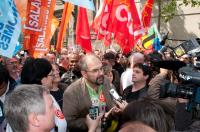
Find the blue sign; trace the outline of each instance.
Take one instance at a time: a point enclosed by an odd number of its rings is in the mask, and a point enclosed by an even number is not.
[[[17,10],[15,4],[13,0],[1,0],[0,9],[0,55],[5,56],[11,58],[13,57],[16,46],[18,42],[19,37],[21,32],[21,19]]]

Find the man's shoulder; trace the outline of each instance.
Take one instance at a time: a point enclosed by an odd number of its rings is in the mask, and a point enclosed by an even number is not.
[[[68,86],[64,93],[69,93],[73,92],[80,91],[80,90],[82,87],[83,79],[81,78],[72,83]]]

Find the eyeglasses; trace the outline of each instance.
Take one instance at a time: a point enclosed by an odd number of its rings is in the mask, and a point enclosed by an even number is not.
[[[103,68],[102,67],[101,68],[90,70],[85,71],[87,72],[98,73],[103,72]]]
[[[11,62],[7,62],[6,65],[16,65],[20,63],[16,61],[15,61]]]

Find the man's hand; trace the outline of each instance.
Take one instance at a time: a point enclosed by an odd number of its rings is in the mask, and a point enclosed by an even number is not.
[[[178,103],[188,103],[188,99],[178,98]]]
[[[126,107],[128,104],[125,100],[122,100],[122,102],[120,102],[116,100],[114,100],[117,106],[115,107],[114,107],[113,111],[116,113],[123,112],[123,111]]]
[[[88,132],[95,132],[97,128],[101,122],[101,119],[103,115],[97,116],[98,117],[94,120],[90,118],[89,113],[86,117],[86,124],[88,127]]]
[[[159,75],[161,75],[165,77],[167,76],[168,72],[168,70],[163,68],[160,68],[160,72]]]

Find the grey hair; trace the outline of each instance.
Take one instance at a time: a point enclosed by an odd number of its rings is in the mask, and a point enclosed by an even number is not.
[[[130,59],[128,59],[131,64],[133,60],[133,57],[142,58],[145,56],[141,53],[139,52],[133,52],[129,58]]]
[[[91,53],[89,54],[87,54],[81,57],[78,63],[78,65],[81,71],[87,71],[88,69],[88,65],[87,64],[94,61],[94,59],[98,59],[100,62],[100,60],[95,54]]]
[[[20,85],[12,92],[7,96],[5,100],[4,107],[5,117],[10,125],[14,132],[27,132],[29,128],[28,117],[30,113],[43,114],[45,114],[46,109],[45,108],[44,93],[49,94],[49,90],[45,87],[41,85],[31,84],[33,85]]]

